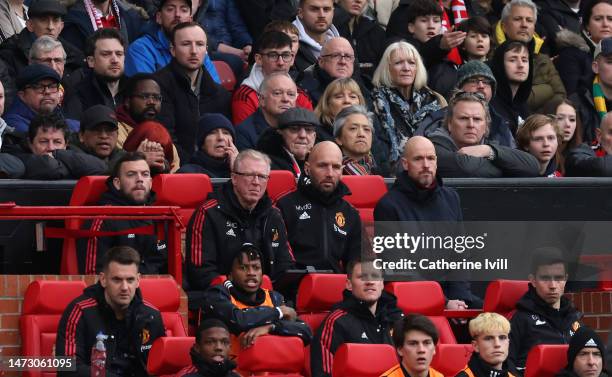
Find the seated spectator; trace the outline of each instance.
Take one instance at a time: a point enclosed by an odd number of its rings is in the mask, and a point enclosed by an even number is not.
[[[368,4],[368,1],[340,0],[334,10],[334,15],[333,22],[337,29],[340,35],[353,43],[358,62],[359,71],[364,82],[371,83],[374,71],[383,54],[386,43],[386,37],[385,30],[374,20],[364,15]]]
[[[334,124],[334,133],[336,138],[336,142],[340,147],[343,155],[342,162],[342,175],[368,175],[377,173],[377,167],[376,162],[371,152],[374,129],[373,122],[373,114],[368,112],[366,108],[360,105],[352,105],[339,112]]]
[[[310,66],[316,63],[321,54],[322,46],[330,39],[339,36],[339,32],[333,24],[334,9],[333,0],[299,0],[297,15],[293,23],[298,29],[299,33],[300,46],[297,54],[295,58],[295,65],[298,71],[304,71]]]
[[[81,238],[77,240],[77,255],[80,274],[95,274],[101,272],[105,256],[114,246],[130,246],[139,252],[138,272],[145,274],[161,274],[167,272],[167,251],[165,241],[157,239],[156,235],[148,234],[124,234],[124,235],[101,237]],[[151,191],[152,181],[149,167],[143,154],[139,153],[126,153],[117,161],[107,181],[107,191],[102,194],[98,205],[126,206],[151,206],[155,200],[155,194]],[[85,223],[84,228],[94,231],[118,231],[154,225],[152,220],[96,220]]]
[[[608,112],[604,117],[599,128],[595,129],[597,146],[591,147],[585,144],[581,144],[568,150],[565,165],[567,176],[607,177],[612,176],[612,117]]]
[[[124,2],[119,0],[77,0],[70,8],[65,18],[64,28],[61,32],[61,36],[75,46],[81,51],[85,51],[85,44],[89,37],[96,31],[102,28],[111,28],[118,29],[123,36],[124,40],[130,43],[138,37],[145,19],[147,16],[145,10],[128,2]]]
[[[576,34],[580,33],[582,21],[582,8],[584,8],[580,0],[559,1],[549,0],[536,0],[536,4],[541,12],[535,27],[542,31],[542,36],[549,48],[551,56],[556,56],[559,51],[559,31],[566,30]]]
[[[349,261],[358,257],[361,252],[361,222],[358,211],[342,198],[351,192],[340,180],[342,173],[342,154],[338,146],[330,141],[324,141],[313,147],[305,164],[305,170],[298,182],[297,190],[280,197],[277,201],[277,206],[280,210],[287,228],[289,241],[298,268],[304,269],[311,266],[318,270],[332,270],[337,273],[343,273]],[[303,237],[307,234],[318,234],[318,237]]]
[[[492,71],[497,83],[497,89],[494,96],[490,102],[490,105],[504,120],[509,125],[512,135],[516,135],[517,130],[528,116],[530,115],[530,111],[527,105],[527,99],[532,90],[533,70],[533,66],[532,57],[527,46],[521,42],[505,42],[497,48],[490,63]]]
[[[606,365],[605,354],[606,350],[603,342],[596,331],[588,327],[584,326],[578,329],[572,337],[569,343],[567,354],[568,365],[558,373],[555,377],[606,377],[608,376],[603,369]]]
[[[128,135],[123,146],[124,150],[131,152],[142,152],[145,156],[151,170],[152,175],[164,173],[174,173],[179,169],[180,165],[179,157],[166,128],[158,122],[152,121],[146,121],[136,126]]]
[[[118,29],[102,28],[93,33],[88,39],[85,52],[87,64],[89,69],[81,81],[67,92],[63,108],[69,118],[80,119],[83,111],[95,105],[102,104],[114,110],[123,100],[122,90],[126,80],[124,74],[124,55],[126,43]]]
[[[163,101],[159,120],[169,131],[182,161],[189,161],[196,149],[196,143],[197,123],[200,116],[206,113],[220,113],[229,117],[231,97],[228,91],[213,81],[211,77],[201,66],[206,53],[207,38],[203,28],[198,23],[179,23],[173,30],[171,41],[171,52],[174,58],[167,66],[156,73],[156,79],[162,90],[162,97]]]
[[[66,67],[66,73],[69,73],[79,68],[83,65],[83,56],[81,51],[71,43],[59,37],[64,25],[63,19],[66,15],[66,7],[56,0],[38,0],[31,3],[28,12],[28,18],[26,21],[26,27],[18,33],[7,39],[0,46],[0,58],[6,63],[11,77],[17,77],[28,64],[29,52],[34,41],[39,37],[46,35],[61,42],[67,54]]]
[[[397,306],[397,301],[396,297],[384,291],[382,276],[379,270],[372,268],[372,261],[353,260],[346,267],[347,277],[346,289],[343,293],[343,299],[325,319],[317,331],[310,348],[312,377],[332,376],[334,354],[341,345],[345,343],[392,344],[391,329],[394,323],[402,318],[403,314]]]
[[[566,159],[570,151],[579,147],[582,143],[582,137],[583,133],[581,121],[578,116],[575,104],[570,99],[565,99],[556,105],[554,111],[557,122],[563,133],[563,139],[559,147],[559,154],[558,169],[564,177],[566,175],[565,164]]]
[[[351,78],[354,74],[354,69],[355,55],[352,47],[350,43],[347,39],[340,37],[336,37],[330,39],[324,44],[319,57],[317,63],[307,68],[300,77],[297,82],[300,87],[306,91],[312,101],[313,105],[317,105],[326,87],[334,80],[340,78]],[[365,87],[362,91],[364,93]]]
[[[462,22],[457,26],[457,30],[462,31],[466,33],[466,38],[458,48],[461,57],[464,64],[470,61],[475,60],[486,62],[493,49],[491,38],[492,38],[492,30],[490,25],[486,18],[478,16],[474,16]],[[439,93],[447,99],[451,96],[458,79],[458,69],[463,65],[458,65],[447,57],[439,63],[432,66],[428,71],[428,83],[429,87]]]
[[[151,22],[147,23],[143,28],[141,36],[130,44],[126,52],[125,63],[125,74],[130,77],[138,73],[153,73],[165,67],[172,59],[172,55],[170,49],[170,40],[173,28],[180,23],[192,21],[192,2],[188,0],[164,0],[159,2],[159,9],[156,14],[155,23]],[[213,62],[207,54],[204,59],[203,65],[214,81],[220,84],[221,82]]]
[[[146,74],[137,74],[130,78],[124,90],[123,103],[117,106],[116,113],[119,129],[118,146],[122,147],[129,133],[139,124],[145,121],[155,121],[161,110],[162,100],[161,89],[154,75]]]
[[[240,85],[233,95],[232,102],[232,121],[234,125],[239,124],[256,111],[259,106],[259,92],[261,84],[266,77],[274,73],[288,73],[293,64],[294,58],[291,51],[291,40],[289,36],[283,32],[272,31],[263,34],[257,42],[255,53],[255,62],[248,77]],[[312,104],[307,94],[302,90],[298,88],[296,102],[296,106],[312,110]]]
[[[383,373],[380,377],[414,377],[418,376],[435,377],[443,377],[442,374],[430,366],[433,358],[436,352],[435,348],[439,338],[437,329],[430,319],[425,316],[418,314],[409,314],[395,324],[393,334],[393,342],[399,357],[400,363]]]
[[[549,248],[541,248],[534,253],[529,276],[529,289],[516,304],[516,310],[511,319],[510,347],[508,360],[511,367],[522,373],[524,369],[528,353],[531,348],[540,344],[567,344],[571,338],[581,325],[578,321],[583,316],[575,308],[569,299],[563,296],[568,275],[565,261],[562,254],[557,249]]]
[[[56,71],[61,79],[64,80],[64,73],[67,55],[61,43],[56,39],[45,35],[36,39],[29,52],[29,64],[41,64],[49,67]],[[60,85],[60,106],[63,102],[65,90],[64,85]]]
[[[24,27],[28,18],[27,16],[28,6],[25,5],[23,0],[16,0],[14,1],[8,1],[0,3],[0,43],[23,30]]]
[[[484,97],[478,93],[458,92],[451,98],[447,114],[444,121],[444,127],[438,128],[427,137],[433,142],[436,149],[438,172],[441,177],[529,177],[538,176],[540,167],[535,157],[526,152],[499,145],[486,139],[486,135],[490,127],[491,120]]]
[[[519,148],[531,154],[537,159],[540,166],[539,172],[541,177],[558,177],[562,176],[560,171],[556,168],[559,160],[559,147],[563,140],[563,134],[555,119],[549,116],[538,114],[534,114],[526,119],[526,120],[517,132],[517,143]]]
[[[474,350],[466,366],[462,371],[455,375],[455,377],[488,377],[492,376],[503,377],[513,377],[514,375],[508,371],[506,364],[506,360],[508,356],[510,325],[509,321],[503,316],[499,314],[486,312],[480,314],[469,322],[469,330]]]
[[[339,78],[329,83],[326,87],[315,109],[316,115],[320,118],[321,126],[318,130],[317,140],[334,140],[334,122],[336,117],[341,110],[352,105],[357,105],[366,106],[366,102],[363,96],[360,88],[356,81],[351,78]]]
[[[226,62],[231,68],[237,78],[243,78],[243,74],[244,64],[247,60],[252,48],[253,41],[251,36],[248,31],[234,0],[224,0],[222,1],[214,1],[206,3],[200,3],[200,8],[197,12],[198,15],[196,20],[206,29],[209,40],[209,46],[211,50],[211,55],[214,60],[220,60]]]
[[[497,42],[500,46],[496,51],[500,50],[502,44],[507,41],[516,41],[527,45],[530,57],[530,79],[532,79],[528,95],[528,111],[536,113],[542,113],[549,102],[562,100],[566,95],[566,91],[550,57],[542,52],[542,46],[545,42],[535,32],[535,27],[538,17],[538,8],[531,0],[513,0],[505,4],[501,14],[501,20],[496,26],[496,32]],[[494,57],[493,62],[493,69],[500,87],[502,83],[494,68],[496,63]],[[509,50],[502,49],[503,53]]]
[[[257,150],[267,154],[272,161],[271,170],[288,170],[298,177],[302,174],[306,157],[311,150],[315,143],[316,131],[320,125],[315,114],[311,111],[300,108],[292,108],[287,110],[279,116],[279,123],[276,129],[268,129],[261,136],[258,141]]]
[[[430,113],[446,106],[446,100],[441,96],[427,87],[427,71],[416,48],[405,41],[392,43],[386,50],[374,74],[374,89],[372,94],[374,103],[374,110],[379,122],[379,128],[376,132],[376,136],[384,145],[383,153],[389,156],[389,160],[394,167],[399,160],[405,143],[408,138],[412,137],[420,122]]]
[[[608,37],[601,40],[593,56],[592,70],[595,74],[594,80],[580,92],[569,97],[576,104],[579,116],[582,122],[584,128],[583,141],[590,145],[596,142],[596,131],[605,114],[612,108],[612,37]]]
[[[71,149],[94,156],[105,162],[109,173],[112,168],[120,157],[124,155],[125,151],[117,146],[118,130],[117,121],[113,110],[103,105],[95,105],[85,111],[82,116],[80,124],[80,129],[77,137],[73,137],[70,144]]]
[[[190,352],[192,364],[184,368],[174,376],[179,377],[241,377],[234,370],[237,366],[235,362],[228,357],[230,348],[230,334],[227,325],[218,319],[208,318],[201,322],[195,334],[195,342]]]
[[[574,94],[583,95],[585,88],[591,90],[594,74],[592,69],[593,57],[596,47],[602,39],[612,36],[612,31],[607,24],[612,16],[612,0],[594,0],[581,5],[582,20],[579,33],[575,33],[569,30],[558,31],[555,39],[558,56],[553,61],[569,97]]]
[[[46,66],[38,64],[34,64],[25,68],[17,78],[17,97],[5,115],[4,119],[10,127],[14,128],[16,132],[26,133],[33,118],[39,115],[46,115],[54,113],[61,114],[59,106],[60,92],[59,93],[60,78],[56,71]],[[79,122],[72,120],[67,120],[70,130],[75,131],[79,131]]]
[[[278,31],[282,32],[286,34],[290,37],[291,41],[291,51],[295,57],[298,53],[300,44],[299,39],[299,32],[296,26],[292,23],[282,19],[278,19],[266,24],[262,34],[264,34],[270,31]],[[303,72],[297,70],[296,65],[292,65],[289,72],[290,76],[295,79],[300,76]],[[250,58],[250,63],[254,59]]]
[[[26,170],[23,177],[27,179],[49,180],[70,179],[77,179],[89,175],[102,175],[108,170],[105,162],[94,156],[66,149],[69,135],[69,130],[66,120],[58,114],[37,115],[29,125],[27,137],[27,146],[23,146],[22,150],[15,150],[14,154],[24,163]]]
[[[224,284],[215,285],[207,290],[201,307],[204,318],[215,318],[223,321],[229,327],[231,334],[231,349],[230,353],[234,358],[239,354],[241,349],[247,348],[253,345],[259,336],[269,334],[287,336],[299,336],[307,346],[312,337],[311,329],[303,322],[298,319],[294,309],[286,305],[284,298],[279,292],[261,288],[263,278],[262,267],[264,258],[258,248],[249,243],[245,243],[233,255],[231,269]]]
[[[277,280],[282,274],[293,265],[293,259],[289,247],[285,227],[279,210],[272,206],[272,202],[266,192],[270,169],[270,160],[265,154],[251,150],[246,150],[239,153],[234,162],[231,180],[225,183],[218,191],[211,193],[205,202],[196,209],[187,228],[186,245],[186,290],[190,295],[190,301],[194,302],[195,291],[202,291],[208,288],[215,279],[230,272],[234,257],[228,250],[238,250],[246,242],[252,243],[262,252],[263,258],[262,265],[263,273],[269,275],[273,281]]]
[[[387,37],[393,41],[401,40],[406,41],[415,47],[422,58],[425,67],[430,67],[444,59],[451,49],[460,46],[464,41],[467,34],[463,31],[449,31],[442,34],[442,17],[443,11],[439,3],[433,0],[416,0],[407,2],[401,2],[391,15],[386,32]]]
[[[239,151],[234,144],[235,134],[234,127],[226,117],[220,114],[206,114],[199,119],[198,142],[199,148],[193,156],[189,163],[184,165],[179,169],[178,173],[197,173],[206,174],[212,178],[229,178],[231,175],[231,168]]]
[[[278,117],[287,110],[295,107],[299,93],[296,85],[288,74],[280,72],[276,72],[271,74],[264,78],[258,91],[259,103],[259,108],[241,123],[236,126],[236,145],[239,150],[251,149],[255,148],[262,133],[268,129],[278,127]]]
[[[0,179],[5,178],[16,179],[21,177],[25,172],[25,167],[22,161],[18,158],[8,153],[0,153]],[[4,88],[1,81],[0,83],[0,116],[4,113],[5,96]],[[1,117],[0,119],[0,148],[2,145],[2,140],[4,135],[7,130],[7,124]]]
[[[81,296],[72,301],[64,311],[58,327],[55,351],[56,356],[71,356],[76,358],[76,373],[59,372],[57,376],[67,376],[72,374],[91,375],[91,351],[96,344],[98,335],[105,335],[106,355],[105,371],[107,375],[147,375],[146,368],[150,348],[156,339],[165,335],[165,331],[161,313],[143,300],[139,287],[140,275],[139,271],[140,259],[137,251],[127,245],[111,248],[106,255],[97,283],[86,288]]]

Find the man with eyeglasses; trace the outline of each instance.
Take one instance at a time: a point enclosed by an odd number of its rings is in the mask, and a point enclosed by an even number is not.
[[[127,45],[123,36],[117,29],[109,28],[102,28],[93,33],[89,38],[86,45],[86,59],[89,70],[86,70],[85,76],[72,88],[68,88],[64,103],[64,110],[68,116],[79,119],[84,110],[94,105],[101,104],[114,109],[122,102],[123,96],[122,89],[125,84],[124,67],[125,49]]]
[[[510,346],[508,359],[510,366],[522,375],[524,371],[527,357],[530,349],[539,344],[568,344],[575,332],[579,329],[582,313],[578,312],[570,300],[563,295],[567,281],[567,264],[562,253],[558,249],[550,247],[544,247],[534,251],[529,278],[529,289],[516,304],[516,311],[511,318]]]
[[[41,36],[33,43],[29,53],[29,64],[41,64],[49,67],[56,71],[62,80],[64,80],[64,73],[67,55],[61,43],[57,40],[48,36]],[[63,102],[65,89],[64,85],[60,85],[60,106]]]
[[[253,243],[262,253],[262,271],[275,281],[288,269],[293,266],[294,260],[287,239],[286,229],[279,210],[272,206],[272,202],[266,192],[270,171],[270,158],[264,154],[253,150],[246,150],[239,153],[234,162],[231,179],[218,190],[210,194],[206,201],[197,208],[192,216],[187,229],[185,282],[184,287],[188,294],[190,309],[197,310],[202,299],[203,293],[209,286],[217,284],[224,280],[223,276],[229,273],[236,253],[245,242]]]
[[[260,137],[257,144],[257,150],[266,153],[272,160],[272,170],[286,170],[292,172],[296,177],[300,177],[304,170],[307,155],[315,144],[317,128],[321,126],[319,121],[314,112],[306,109],[298,108],[291,108],[279,116],[279,123],[276,129],[267,129]]]
[[[4,118],[8,125],[14,128],[17,133],[27,133],[29,124],[36,115],[40,114],[44,115],[54,113],[61,113],[58,106],[60,97],[59,87],[61,79],[57,72],[46,66],[38,64],[34,64],[26,67],[17,78],[17,96]],[[79,131],[79,121],[72,120],[67,120],[68,125],[72,131]]]
[[[355,54],[353,48],[348,40],[342,37],[336,37],[330,39],[324,44],[316,64],[311,66],[301,75],[297,84],[307,92],[312,101],[314,106],[316,106],[328,85],[335,79],[354,77],[362,90],[362,94],[366,95],[370,92],[362,85],[359,75],[354,75],[354,70]]]
[[[260,100],[260,90],[263,79],[274,73],[283,73],[288,74],[290,69],[294,62],[294,56],[291,50],[291,38],[285,33],[278,31],[270,31],[263,34],[257,42],[255,49],[255,62],[248,77],[242,83],[234,93],[232,100],[232,121],[235,126],[241,123],[258,109]],[[313,107],[309,97],[302,89],[298,88],[295,102],[295,106],[312,110]]]

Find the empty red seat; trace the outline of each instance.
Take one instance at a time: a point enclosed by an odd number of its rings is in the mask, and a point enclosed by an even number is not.
[[[236,78],[231,68],[227,63],[223,61],[215,60],[213,63],[218,73],[219,77],[221,81],[221,85],[227,90],[231,92],[234,90],[236,83]]]
[[[155,205],[160,206],[179,206],[182,220],[186,226],[189,221],[191,216],[195,210],[207,197],[209,193],[213,191],[211,180],[206,174],[159,174],[154,177],[152,184],[152,188],[156,195]]]
[[[567,353],[568,345],[539,345],[534,347],[529,351],[526,363],[525,377],[554,377],[560,370],[566,366],[567,362]]]
[[[31,283],[26,290],[23,303],[23,313],[20,319],[20,329],[22,344],[21,354],[25,356],[51,356],[55,354],[55,344],[58,325],[64,310],[72,300],[81,295],[86,287],[85,281],[54,281],[38,280]],[[23,376],[34,377],[50,377],[55,376],[56,372],[43,372],[35,370],[23,371]]]
[[[270,173],[270,177],[267,186],[267,191],[268,195],[272,201],[276,201],[279,197],[287,193],[295,190],[297,186],[295,177],[292,172],[285,170],[271,170]]]
[[[108,176],[86,176],[79,179],[73,189],[69,205],[72,206],[84,206],[95,205],[99,202],[101,195],[107,190],[106,181]],[[64,238],[63,243],[60,271],[61,274],[78,274],[78,264],[76,252],[76,240],[73,238]],[[66,229],[71,229],[75,230],[80,228],[83,222],[78,219],[70,219],[65,221]]]
[[[173,336],[184,337],[188,335],[181,315],[178,311],[180,306],[180,292],[176,282],[172,277],[167,278],[141,278],[140,283],[140,288],[144,299],[153,305],[161,312],[166,332],[166,336]]]
[[[466,366],[473,352],[473,348],[471,344],[445,344],[439,343],[436,348],[436,353],[432,361],[431,366],[446,376],[454,376]]]
[[[494,280],[488,286],[485,295],[483,309],[484,312],[496,312],[509,318],[515,309],[515,306],[518,301],[528,290],[528,281],[518,280]]]
[[[386,344],[360,344],[346,343],[339,347],[334,355],[332,377],[378,377],[399,362],[394,347]]]
[[[191,364],[190,350],[195,341],[195,337],[161,337],[154,342],[150,351],[147,363],[147,370],[150,375],[158,376],[167,375],[173,375]]]
[[[311,328],[314,333],[325,318],[334,304],[340,302],[343,298],[342,293],[346,286],[346,280],[347,278],[345,274],[318,274],[307,274],[300,283],[298,290],[296,304],[296,309],[301,319],[305,321]]]
[[[398,306],[405,314],[416,313],[428,316],[436,326],[439,332],[440,338],[440,343],[448,343],[453,344],[457,343],[455,336],[444,314],[445,302],[444,294],[441,287],[437,281],[415,281],[413,282],[393,282],[386,284],[385,289],[397,297]]]
[[[267,373],[271,375],[287,377],[300,377],[302,369],[304,365],[304,346],[302,340],[297,337],[288,337],[269,335],[258,337],[254,345],[241,351],[238,356],[238,369],[246,375],[251,375],[263,373]]]
[[[387,187],[383,177],[377,175],[357,176],[350,176],[346,175],[342,177],[342,182],[348,186],[352,194],[344,197],[344,199],[358,209],[363,222],[373,222],[373,211],[376,205],[382,196],[388,192]]]

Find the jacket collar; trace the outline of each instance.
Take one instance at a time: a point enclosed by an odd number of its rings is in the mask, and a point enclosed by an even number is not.
[[[544,39],[541,38],[538,34],[534,32],[533,39],[529,44],[531,45],[533,42],[532,50],[535,54],[539,54],[542,47],[544,43]],[[503,23],[499,20],[495,27],[495,37],[497,41],[498,45],[499,45],[506,41],[507,38],[504,32],[501,24]]]
[[[318,190],[314,185],[311,178],[304,173],[300,177],[298,183],[298,190],[301,192],[311,200],[321,203],[325,206],[330,206],[343,199],[344,195],[350,195],[351,193],[348,187],[340,180],[336,188],[332,193],[326,194]]]
[[[420,186],[410,177],[406,171],[402,171],[398,176],[394,184],[393,188],[395,188],[416,202],[423,202],[431,200],[439,192],[443,186],[443,182],[440,176],[436,176],[435,185],[430,188],[424,188]]]

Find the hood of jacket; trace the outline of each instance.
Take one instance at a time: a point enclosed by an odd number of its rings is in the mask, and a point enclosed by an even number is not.
[[[559,50],[563,48],[572,47],[578,48],[578,49],[587,53],[590,53],[591,51],[588,44],[582,36],[570,30],[566,29],[562,29],[562,30],[556,33],[555,42]]]
[[[541,38],[538,34],[534,32],[533,38],[531,42],[529,43],[532,48],[532,53],[539,54],[542,47],[544,43],[544,39]],[[507,38],[503,30],[500,20],[495,27],[495,38],[499,46],[505,42],[506,42]]]
[[[323,46],[313,39],[307,34],[303,25],[298,17],[296,17],[292,24],[297,27],[299,34],[299,38],[300,42],[304,43],[309,46],[312,51],[314,52],[315,56],[319,56],[319,54]],[[336,27],[332,23],[329,28],[326,32],[326,40],[332,38],[340,36],[338,31]]]
[[[500,99],[507,104],[511,104],[514,108],[514,104],[525,104],[531,93],[532,88],[534,65],[533,54],[529,53],[529,71],[527,79],[520,84],[515,96],[513,98],[511,88],[505,72],[504,61],[504,55],[510,42],[506,41],[496,48],[495,52],[490,62],[491,69],[497,82],[497,90],[494,98]]]
[[[251,88],[257,92],[259,91],[260,86],[263,81],[264,77],[262,68],[259,64],[254,64],[247,78],[243,80],[242,85],[245,85]]]
[[[204,360],[198,352],[196,352],[194,348],[190,348],[190,356],[193,364],[196,368],[201,376],[212,377],[220,377],[233,376],[232,372],[237,366],[235,362],[226,358],[222,363],[209,363]]]
[[[430,200],[436,196],[443,186],[443,181],[437,174],[436,177],[435,186],[430,188],[425,188],[420,186],[410,177],[406,171],[402,171],[397,177],[396,181],[394,183],[393,188],[401,192],[415,202],[425,202]]]
[[[322,192],[315,187],[310,176],[309,176],[304,173],[300,177],[298,183],[298,190],[311,200],[318,202],[326,206],[330,206],[343,199],[344,195],[352,195],[350,190],[340,179],[337,186],[334,191],[328,194]]]
[[[345,289],[343,292],[343,301],[334,306],[334,309],[344,309],[359,318],[367,320],[377,320],[377,322],[393,322],[393,314],[401,310],[397,307],[397,298],[393,295],[383,290],[380,298],[377,303],[375,314],[372,314],[366,302],[359,300],[353,295],[351,291]]]
[[[100,205],[128,206],[150,206],[155,202],[156,196],[155,192],[151,190],[149,197],[144,204],[140,204],[135,202],[129,198],[125,196],[122,192],[115,188],[112,177],[109,177],[106,182],[107,191],[103,193],[100,199]]]

